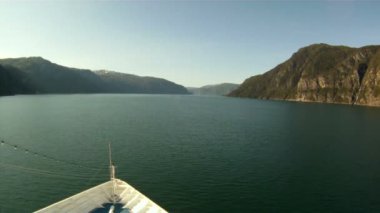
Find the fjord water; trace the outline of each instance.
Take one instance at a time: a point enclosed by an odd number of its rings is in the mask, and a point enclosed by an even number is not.
[[[341,105],[307,104],[271,101],[264,101],[210,96],[152,95],[35,95],[35,96],[0,97],[0,138],[8,143],[17,144],[17,149],[3,144],[0,149],[0,212],[29,212],[45,206],[107,180],[108,176],[107,159],[107,144],[112,141],[114,161],[117,167],[117,176],[135,187],[170,212],[344,212],[380,212],[380,143],[380,108],[356,107]],[[73,161],[75,165],[65,163],[60,160]],[[52,157],[60,161],[52,160],[41,155]]]

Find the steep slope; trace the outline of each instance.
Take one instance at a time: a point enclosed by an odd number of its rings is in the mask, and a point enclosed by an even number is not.
[[[238,88],[239,85],[238,84],[228,83],[224,83],[220,84],[212,85],[208,85],[201,87],[197,88],[193,87],[189,87],[186,89],[192,93],[198,95],[226,95],[237,88]]]
[[[22,72],[24,80],[37,93],[93,93],[163,93],[188,94],[187,90],[183,87],[167,80],[149,77],[141,77],[127,74],[112,72],[94,72],[90,70],[65,67],[51,62],[40,57],[31,57],[27,58],[0,59],[0,65],[16,68]]]
[[[271,70],[261,75],[254,76],[246,79],[240,87],[229,94],[229,96],[257,98],[260,99],[270,99],[291,100],[309,102],[315,102],[336,103],[365,105],[380,106],[380,85],[378,85],[380,78],[380,46],[367,46],[360,48],[353,48],[342,46],[333,46],[325,44],[316,44],[302,48],[289,59]]]
[[[37,93],[87,93],[102,92],[102,83],[100,78],[95,74],[89,70],[70,68],[55,64],[40,57],[32,57],[28,58],[0,59],[0,64],[14,67],[22,71],[29,84],[35,89]]]
[[[26,94],[35,93],[35,92],[28,84],[26,77],[21,71],[16,69],[17,68],[2,66],[0,64],[0,96],[19,94]]]
[[[164,79],[151,77],[140,77],[135,75],[127,74],[120,73],[111,71],[102,70],[94,72],[101,78],[105,85],[107,92],[128,93],[149,93],[153,94],[157,93],[166,94],[189,94],[185,87],[174,83]]]

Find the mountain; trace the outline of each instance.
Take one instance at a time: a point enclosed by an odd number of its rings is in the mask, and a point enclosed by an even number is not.
[[[141,77],[134,75],[115,72],[111,71],[101,70],[94,73],[99,76],[102,80],[106,87],[107,92],[128,93],[148,93],[155,94],[153,93],[176,94],[188,94],[188,91],[184,87],[164,79],[151,77]]]
[[[83,69],[70,68],[53,63],[40,57],[30,57],[25,58],[0,59],[0,64],[3,68],[7,67],[7,73],[13,73],[12,71],[17,70],[18,74],[14,74],[13,79],[19,83],[12,83],[6,78],[0,75],[0,82],[9,82],[1,84],[13,87],[27,87],[28,93],[21,89],[14,92],[15,94],[34,93],[40,93],[44,94],[51,93],[57,94],[62,93],[131,93],[174,94],[189,94],[185,87],[163,79],[150,77],[143,77],[127,74],[108,71],[94,71]]]
[[[359,48],[352,48],[344,46],[333,46],[325,44],[315,44],[302,48],[292,55],[290,59],[280,64],[271,70],[261,75],[257,75],[246,79],[240,87],[230,93],[229,96],[263,99],[290,100],[293,101],[312,102],[335,103],[362,105],[380,106],[380,46],[367,46]]]
[[[25,81],[26,76],[21,71],[17,69],[12,67],[2,66],[0,64],[0,96],[10,95],[21,94],[26,94],[35,93],[35,92]]]
[[[237,84],[227,83],[223,83],[221,84],[211,85],[207,85],[199,88],[191,87],[187,87],[188,91],[194,94],[199,95],[226,95],[230,93],[230,92],[234,90],[240,85]]]

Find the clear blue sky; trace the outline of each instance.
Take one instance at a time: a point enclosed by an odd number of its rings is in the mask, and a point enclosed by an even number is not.
[[[335,1],[209,1],[68,1],[50,2],[46,1],[24,2],[0,1],[0,58],[34,56],[40,56],[62,65],[81,68],[112,70],[146,76],[162,77],[186,86],[197,86],[225,82],[241,83],[245,78],[267,71],[288,58],[301,47],[314,43],[325,43],[358,47],[371,44],[380,44],[380,2],[347,1],[345,2]]]

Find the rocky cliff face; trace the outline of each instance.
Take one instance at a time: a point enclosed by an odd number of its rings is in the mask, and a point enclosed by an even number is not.
[[[367,46],[360,48],[353,48],[342,46],[332,46],[325,44],[317,44],[302,48],[297,52],[288,60],[269,71],[261,75],[250,77],[240,87],[229,94],[230,96],[255,98],[262,99],[271,99],[290,100],[308,102],[338,103],[362,105],[380,106],[380,46]]]

